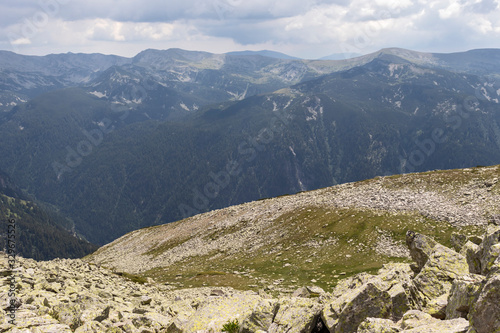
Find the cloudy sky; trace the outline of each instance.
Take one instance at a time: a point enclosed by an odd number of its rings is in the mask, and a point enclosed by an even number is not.
[[[81,52],[88,53],[94,52],[132,56],[147,48],[164,49],[175,47],[191,50],[201,50],[218,53],[240,50],[273,50],[304,58],[317,58],[333,54],[369,53],[387,47],[398,47],[427,52],[448,52],[463,51],[476,48],[500,48],[500,0],[267,0],[14,0],[0,0],[0,49],[24,54],[43,55],[51,53]]]

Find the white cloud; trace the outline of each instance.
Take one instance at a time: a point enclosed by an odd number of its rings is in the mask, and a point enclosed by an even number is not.
[[[439,15],[441,19],[446,19],[459,17],[461,15],[462,11],[462,5],[456,2],[451,2],[447,7],[439,10]]]
[[[13,40],[10,42],[14,45],[27,45],[31,44],[31,40],[27,38],[21,38]]]
[[[91,40],[125,41],[154,41],[171,38],[174,30],[174,24],[166,23],[147,23],[125,22],[118,22],[107,19],[96,19],[92,20],[87,20],[79,24],[90,27],[87,31],[88,38]]]

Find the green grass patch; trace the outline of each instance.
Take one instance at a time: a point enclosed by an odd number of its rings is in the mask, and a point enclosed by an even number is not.
[[[429,236],[446,246],[450,246],[450,237],[453,232],[468,234],[482,234],[483,227],[472,226],[457,228],[446,222],[440,222],[423,216],[416,212],[393,212],[343,208],[333,208],[309,206],[286,213],[275,219],[270,227],[262,237],[272,235],[271,239],[266,245],[251,253],[228,253],[216,251],[207,255],[187,258],[168,267],[158,268],[146,272],[145,276],[150,276],[159,282],[167,282],[180,287],[227,286],[244,290],[252,289],[257,290],[271,286],[276,289],[293,290],[299,286],[316,285],[329,291],[341,279],[362,272],[374,274],[387,262],[412,262],[408,258],[387,256],[376,251],[380,237],[390,237],[395,245],[405,248],[406,231],[412,230]],[[249,222],[243,221],[226,229],[215,231],[207,236],[207,240],[222,237],[229,237],[245,228]]]

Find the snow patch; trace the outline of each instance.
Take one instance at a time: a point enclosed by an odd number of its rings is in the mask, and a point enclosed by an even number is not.
[[[248,89],[249,85],[247,83],[247,86],[244,92],[240,94],[237,92],[226,91],[229,95],[233,96],[234,100],[243,100],[246,96]]]
[[[107,97],[106,94],[104,94],[98,91],[92,91],[94,92],[89,92],[89,94],[93,95],[99,98]]]
[[[307,116],[306,119],[306,121],[317,120],[317,118],[318,114],[322,115],[324,110],[323,111],[323,106],[321,106],[321,102],[320,98],[316,97],[315,98],[315,103],[314,107],[309,107],[311,106],[306,107],[311,116]],[[302,103],[303,105],[306,103],[310,101],[309,97]]]
[[[395,78],[398,78],[399,76],[398,74],[394,75],[395,70],[401,69],[399,68],[402,67],[398,64],[389,64],[388,68],[390,72],[390,77],[395,76]]]
[[[489,101],[491,101],[491,97],[489,95],[487,91],[484,87],[481,87],[481,91],[483,96]]]

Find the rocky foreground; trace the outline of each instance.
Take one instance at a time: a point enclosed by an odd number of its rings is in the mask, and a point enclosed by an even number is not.
[[[78,260],[55,260],[44,262],[18,258],[15,271],[8,270],[6,255],[0,260],[0,274],[2,278],[0,321],[0,332],[220,332],[224,324],[238,319],[238,332],[388,332],[485,333],[500,332],[500,226],[490,224],[484,237],[453,235],[454,249],[448,248],[423,235],[408,230],[406,240],[414,264],[387,264],[375,275],[363,273],[341,280],[331,292],[326,292],[319,287],[311,286],[300,288],[291,296],[271,297],[264,292],[240,291],[228,288],[200,288],[177,290],[150,280],[142,284],[104,268]],[[8,293],[13,280],[17,293],[14,299],[9,299]],[[15,314],[15,324],[12,324],[11,314]]]

